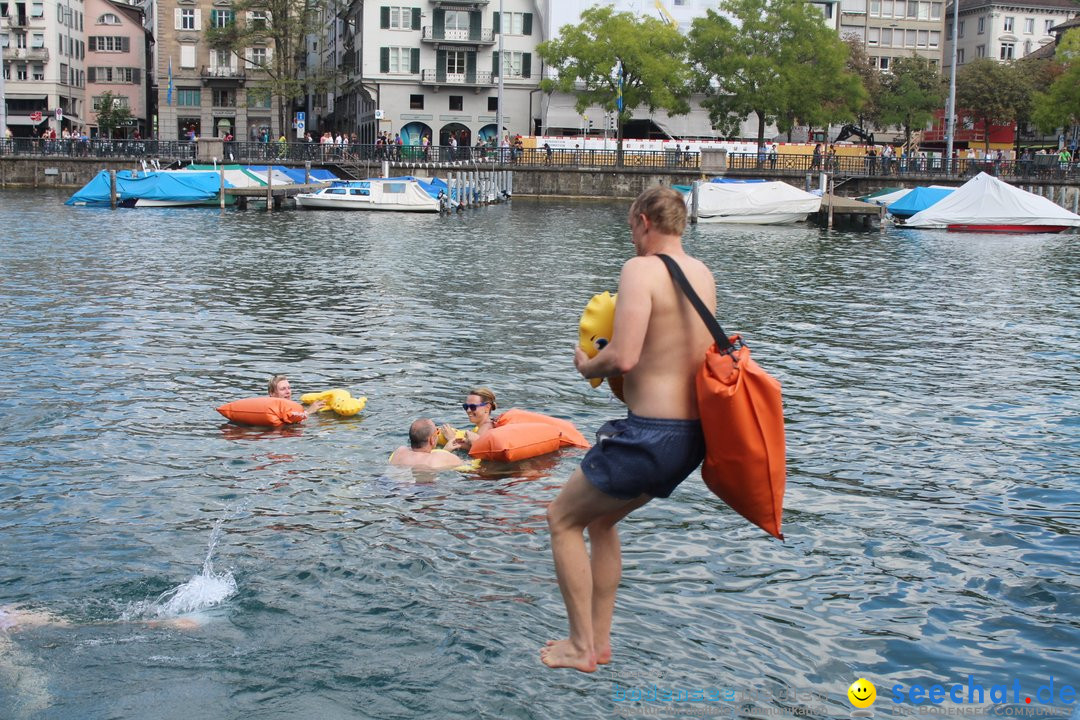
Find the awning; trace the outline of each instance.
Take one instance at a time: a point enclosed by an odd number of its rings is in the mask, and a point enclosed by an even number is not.
[[[50,115],[43,115],[43,120],[36,122],[32,121],[27,115],[7,115],[5,119],[7,125],[12,126],[32,126],[46,123],[52,116]]]
[[[43,105],[47,107],[49,106],[48,97],[47,95],[43,96],[35,92],[19,92],[6,89],[4,95],[7,100],[11,100],[15,99],[20,100],[33,100],[40,101]]]

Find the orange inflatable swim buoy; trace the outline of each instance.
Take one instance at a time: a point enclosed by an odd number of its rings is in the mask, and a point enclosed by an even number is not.
[[[557,451],[561,446],[561,434],[558,428],[546,423],[516,423],[494,428],[478,438],[473,443],[469,452],[470,456],[485,460],[492,460],[506,462],[513,462]]]
[[[301,422],[306,416],[303,406],[291,400],[266,396],[261,396],[231,402],[216,408],[218,412],[232,422],[248,425],[274,427]]]
[[[587,448],[591,445],[570,421],[519,409],[512,408],[498,416],[494,422],[495,427],[482,435],[473,442],[469,454],[480,459],[512,462],[550,453],[567,446]]]
[[[495,419],[494,424],[497,428],[509,425],[523,423],[538,423],[550,425],[560,431],[560,446],[574,446],[588,449],[592,446],[570,421],[515,408],[510,408]]]

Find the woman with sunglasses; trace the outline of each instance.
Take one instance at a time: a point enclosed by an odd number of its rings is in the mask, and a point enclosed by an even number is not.
[[[470,390],[462,406],[466,412],[469,420],[474,425],[474,429],[464,431],[464,436],[454,448],[468,451],[475,440],[494,428],[494,419],[491,414],[497,407],[495,395],[492,390],[485,387],[478,387]],[[442,437],[453,440],[457,435],[459,431],[447,423],[441,427]]]

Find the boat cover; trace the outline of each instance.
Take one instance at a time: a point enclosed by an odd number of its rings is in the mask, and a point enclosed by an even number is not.
[[[272,182],[274,186],[282,187],[288,185],[296,184],[293,178],[288,175],[284,166],[272,166],[250,165],[245,168],[246,171],[256,177],[265,184],[267,184],[268,175],[273,172]],[[304,182],[301,179],[300,183]]]
[[[339,179],[331,171],[320,168],[312,168],[309,172],[308,176],[312,182],[332,182]],[[279,166],[275,166],[275,170],[280,170],[290,177],[297,184],[305,184],[305,170],[302,168],[296,168]]]
[[[266,181],[238,164],[230,164],[216,167],[209,165],[193,164],[176,172],[188,172],[197,171],[219,173],[223,168],[227,185],[238,188],[257,188],[267,186]]]
[[[801,213],[809,214],[819,210],[822,198],[800,190],[784,182],[776,181],[763,181],[746,183],[705,183],[699,186],[698,201],[698,213],[700,217],[748,215]],[[692,202],[689,195],[686,202]]]
[[[220,185],[219,173],[213,172],[135,172],[125,170],[117,172],[117,199],[121,202],[128,200],[148,199],[195,203],[209,200],[217,196]],[[110,206],[110,180],[109,171],[103,169],[89,183],[72,195],[65,205]],[[225,187],[231,187],[227,179]]]
[[[881,204],[880,199],[887,196],[898,195],[891,200],[894,201],[906,193],[909,189],[897,187],[887,187],[871,193],[858,197],[857,200],[874,204]]]
[[[922,210],[926,209],[954,192],[954,188],[940,188],[919,186],[903,195],[903,197],[891,203],[886,206],[888,212],[896,217],[907,218]]]
[[[930,207],[915,214],[905,222],[905,227],[944,228],[951,225],[1040,225],[1080,227],[1080,216],[1061,207],[1047,199],[1012,186],[986,173],[979,173],[949,196]]]

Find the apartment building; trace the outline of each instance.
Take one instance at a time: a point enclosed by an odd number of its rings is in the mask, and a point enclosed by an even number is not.
[[[543,39],[533,3],[527,0],[471,0],[421,0],[409,5],[383,5],[356,0],[341,9],[334,35],[327,35],[325,63],[333,59],[338,69],[337,90],[325,93],[316,101],[313,128],[357,132],[361,142],[372,142],[378,133],[400,134],[405,144],[421,144],[425,135],[432,145],[448,145],[452,134],[460,145],[496,137],[500,76],[502,81],[502,121],[505,132],[527,134],[532,131],[531,106],[539,90],[540,69],[535,47]]]
[[[842,37],[856,36],[863,42],[871,62],[884,71],[888,71],[897,58],[916,55],[930,59],[940,67],[943,55],[945,4],[942,0],[841,0],[841,13],[839,31]]]
[[[83,130],[86,120],[85,83],[84,7],[81,0],[0,0],[0,49],[5,89],[6,123],[16,137],[26,137],[54,130],[60,136],[64,130]]]
[[[274,48],[269,42],[246,48],[240,56],[231,51],[211,48],[205,36],[206,28],[223,28],[237,20],[236,13],[229,5],[218,0],[159,0],[157,11],[157,79],[158,137],[163,140],[181,140],[191,137],[223,137],[230,133],[238,140],[256,140],[276,139],[282,131],[274,100],[261,82],[264,76],[261,68],[272,60]],[[266,11],[252,11],[242,20],[253,23],[267,23]]]
[[[144,26],[143,12],[140,8],[114,0],[86,0],[86,72],[87,124],[92,136],[98,135],[97,113],[106,92],[112,97],[114,106],[126,108],[131,115],[131,122],[113,132],[115,137],[150,137],[149,79],[145,70],[149,66],[151,35]]]
[[[999,0],[960,0],[957,28],[957,62],[958,66],[979,58],[988,58],[1005,62],[1026,57],[1055,42],[1052,29],[1067,22],[1080,11],[1080,4],[1071,0],[1010,0],[1006,3]],[[950,68],[952,61],[952,33],[953,7],[950,1],[947,13],[945,65]]]

